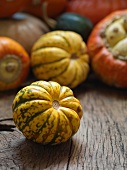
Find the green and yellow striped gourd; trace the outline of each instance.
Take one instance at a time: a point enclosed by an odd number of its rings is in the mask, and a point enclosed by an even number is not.
[[[74,32],[70,31],[64,31],[60,30],[62,31],[53,31],[45,34],[41,37],[38,40],[34,45],[32,49],[31,56],[31,64],[33,72],[35,76],[38,80],[54,81],[66,86],[73,88],[77,86],[81,83],[86,80],[89,70],[89,56],[87,53],[87,48],[85,43],[80,35]]]
[[[82,116],[83,112],[82,107],[79,100],[78,99],[74,97],[73,92],[69,87],[65,86],[61,86],[57,82],[49,81],[50,82],[44,81],[38,81],[34,82],[30,85],[23,88],[18,92],[14,99],[12,108],[13,110],[13,117],[15,124],[19,130],[23,133],[26,138],[34,141],[35,142],[45,144],[57,144],[65,142],[70,138],[78,131],[80,124],[80,120]]]

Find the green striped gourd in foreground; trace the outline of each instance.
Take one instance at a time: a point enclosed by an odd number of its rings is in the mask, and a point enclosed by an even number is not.
[[[87,48],[85,43],[80,35],[72,31],[64,31],[61,30],[57,31],[53,31],[45,34],[36,41],[32,49],[31,56],[31,65],[33,72],[35,76],[38,80],[54,81],[66,86],[73,88],[77,86],[81,83],[86,80],[89,70],[89,56],[87,53]]]
[[[59,144],[65,142],[70,138],[78,131],[80,124],[80,120],[82,116],[83,112],[83,110],[79,100],[78,99],[74,97],[73,92],[69,87],[65,86],[61,86],[57,82],[49,81],[37,81],[30,84],[30,85],[23,88],[18,92],[14,99],[12,108],[13,110],[13,119],[16,126],[24,135],[26,138],[38,143],[47,144],[53,144],[51,145]]]

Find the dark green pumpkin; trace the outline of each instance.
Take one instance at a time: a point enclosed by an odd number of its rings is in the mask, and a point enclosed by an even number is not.
[[[43,6],[42,11],[43,15],[43,19],[50,28],[52,31],[57,30],[72,31],[77,33],[81,35],[84,41],[87,42],[87,40],[93,28],[93,23],[86,17],[82,16],[79,14],[70,12],[66,12],[62,14],[55,20],[51,18],[48,17],[47,12],[47,3],[44,3]]]
[[[64,13],[58,17],[56,24],[54,28],[54,30],[67,30],[76,32],[81,35],[84,41],[87,41],[88,37],[90,34],[93,28],[93,24],[92,23],[89,19],[78,14],[72,13]]]

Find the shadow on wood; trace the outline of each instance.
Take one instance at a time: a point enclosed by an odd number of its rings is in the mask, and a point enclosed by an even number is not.
[[[45,145],[38,144],[26,139],[16,128],[16,131],[12,133],[13,132],[4,132],[0,133],[0,169],[4,169],[5,167],[14,168],[26,170],[33,169],[46,169],[46,168],[50,169],[59,167],[61,169],[65,169],[68,165],[69,158],[71,153],[71,149],[72,141],[74,146],[76,141],[77,144],[79,142],[74,139],[73,141],[73,138],[64,143],[57,145],[52,146],[50,145]]]

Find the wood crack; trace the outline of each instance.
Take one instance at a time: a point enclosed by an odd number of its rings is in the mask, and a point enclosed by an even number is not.
[[[67,164],[66,170],[69,170],[70,158],[71,160],[72,152],[72,148],[73,142],[71,138],[71,140],[69,152]]]

